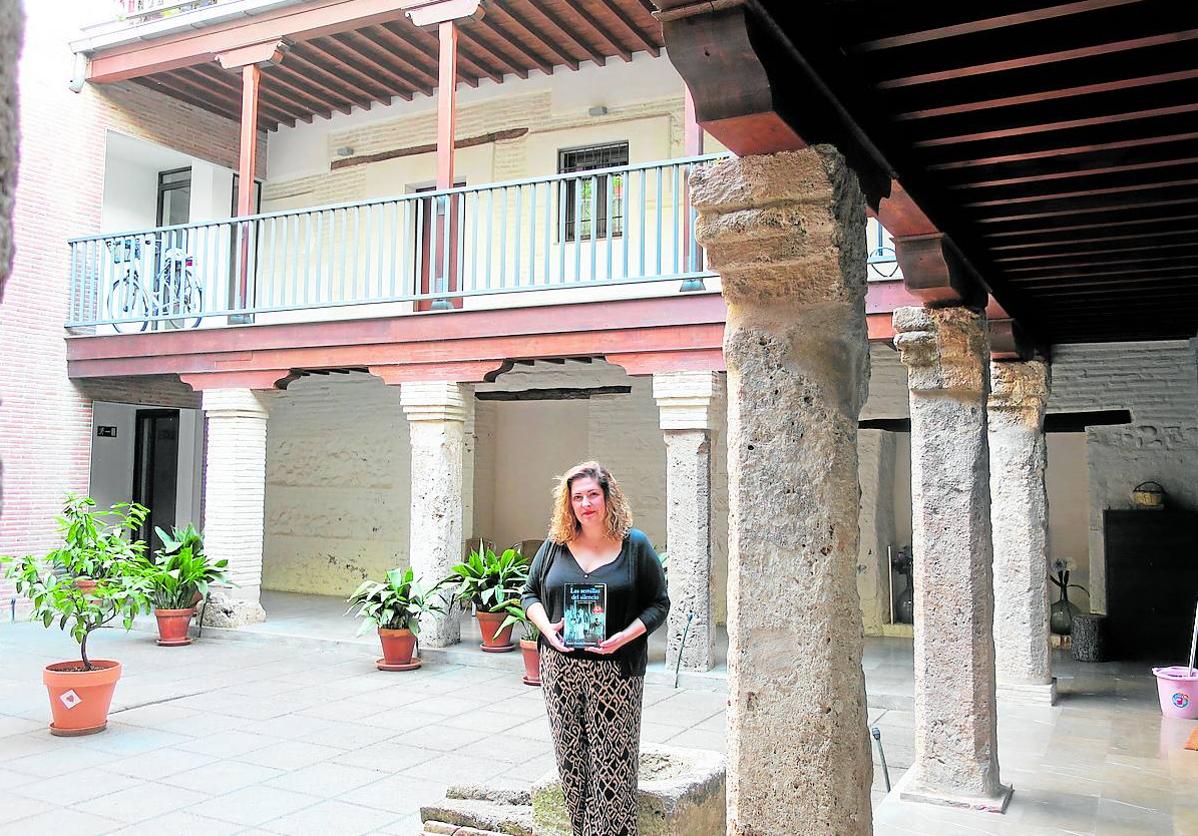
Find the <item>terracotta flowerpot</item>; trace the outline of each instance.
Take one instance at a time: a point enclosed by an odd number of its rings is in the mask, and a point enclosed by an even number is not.
[[[80,660],[50,664],[43,669],[43,681],[49,693],[53,719],[50,728],[52,734],[58,736],[79,736],[100,732],[106,728],[108,713],[116,684],[121,675],[122,668],[119,662],[108,660],[91,660],[95,670],[85,671]]]
[[[190,622],[195,613],[194,607],[185,609],[155,609],[155,615],[158,624],[159,634],[158,645],[168,647],[189,645],[193,640],[187,635]]]
[[[485,652],[499,653],[512,651],[516,648],[511,639],[514,625],[510,625],[497,633],[499,626],[507,617],[507,613],[492,613],[479,610],[476,614],[479,624],[482,641],[481,649]]]
[[[539,674],[539,649],[537,640],[520,639],[520,644],[525,670],[523,681],[526,685],[535,686],[541,686],[541,680]]]
[[[74,579],[74,585],[80,590],[86,593],[94,591],[97,585],[97,581],[93,579],[80,577]]]
[[[413,657],[417,637],[408,629],[391,629],[379,628],[378,632],[383,650],[384,658],[377,661],[378,670],[391,671],[404,671],[417,669],[422,665],[421,661]]]

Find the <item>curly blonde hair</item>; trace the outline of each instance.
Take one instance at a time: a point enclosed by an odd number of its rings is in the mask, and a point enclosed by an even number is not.
[[[571,500],[572,482],[578,478],[587,477],[595,479],[603,490],[605,498],[605,532],[614,539],[623,540],[632,529],[633,518],[628,500],[617,482],[608,470],[596,461],[588,461],[576,465],[560,477],[554,492],[554,506],[548,534],[549,539],[559,544],[565,544],[574,540],[581,531],[581,525],[573,511]]]

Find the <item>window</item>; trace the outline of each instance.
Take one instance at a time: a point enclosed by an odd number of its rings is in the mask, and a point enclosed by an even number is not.
[[[576,236],[583,240],[594,237],[621,236],[623,229],[624,174],[610,174],[589,179],[571,179],[563,181],[561,192],[563,210],[558,214],[562,221],[560,241],[574,241]],[[629,147],[627,142],[623,142],[559,151],[559,173],[565,174],[624,166],[629,164]],[[610,199],[611,216],[608,218],[609,200],[609,185],[611,190]]]
[[[171,226],[189,223],[191,175],[190,167],[160,172],[158,176],[158,187],[156,221],[156,226]]]

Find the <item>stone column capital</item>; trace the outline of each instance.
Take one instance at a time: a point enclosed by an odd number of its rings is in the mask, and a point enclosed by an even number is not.
[[[465,422],[467,418],[467,399],[469,395],[467,387],[455,382],[429,381],[401,383],[400,388],[400,402],[408,422],[433,422],[444,421]]]
[[[988,346],[985,313],[961,307],[933,308],[897,308],[893,314],[895,335],[894,343],[899,352],[901,361],[908,371],[908,387],[912,393],[941,391],[984,395],[988,390],[987,368]]]
[[[723,403],[724,385],[722,376],[715,372],[671,372],[653,374],[653,393],[660,409],[660,429],[665,430],[712,430],[715,424],[716,412]]]
[[[269,397],[265,392],[251,389],[207,389],[202,391],[201,408],[209,418],[258,418],[264,420],[268,418],[269,410]]]
[[[988,408],[991,413],[1018,413],[1024,416],[1038,428],[1041,424],[1049,395],[1050,379],[1049,365],[1040,361],[1014,362],[992,361],[990,367],[990,380],[991,390],[988,401]]]
[[[695,237],[706,249],[710,267],[720,274],[723,294],[731,304],[761,300],[784,300],[789,305],[806,306],[829,302],[863,304],[867,275],[859,241],[865,226],[860,185],[841,155],[825,146],[789,152],[739,158],[696,168],[690,177],[691,199],[699,214]]]

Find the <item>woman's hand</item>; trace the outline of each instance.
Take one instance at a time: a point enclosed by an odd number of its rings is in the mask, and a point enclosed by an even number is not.
[[[639,618],[628,627],[602,642],[595,648],[594,652],[605,655],[614,653],[626,644],[645,634],[647,630]]]
[[[568,653],[572,652],[574,648],[568,647],[562,640],[560,634],[565,620],[559,620],[558,622],[548,625],[549,629],[542,629],[542,634],[551,647],[562,653]]]

